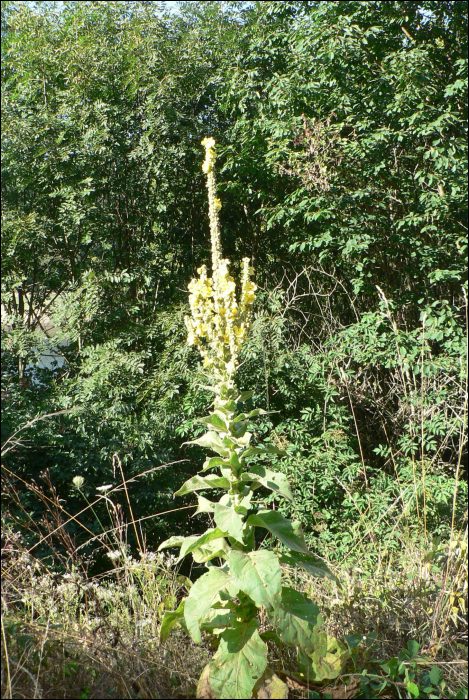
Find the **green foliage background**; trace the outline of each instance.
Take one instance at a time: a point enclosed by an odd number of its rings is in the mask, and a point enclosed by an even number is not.
[[[257,438],[270,438],[290,454],[274,466],[288,474],[296,491],[296,510],[314,550],[340,560],[360,533],[365,542],[374,537],[390,548],[400,546],[390,525],[396,513],[410,535],[445,534],[451,528],[455,480],[465,476],[467,398],[465,361],[467,214],[467,5],[461,2],[264,2],[182,2],[179,13],[165,13],[156,2],[2,3],[2,297],[7,316],[2,323],[3,440],[36,416],[74,407],[76,411],[38,422],[21,433],[21,442],[4,457],[4,467],[27,482],[38,481],[46,469],[68,512],[78,512],[84,501],[70,486],[73,476],[82,475],[90,498],[98,485],[119,483],[112,456],[118,453],[127,479],[170,462],[178,463],[139,477],[128,486],[135,516],[143,517],[177,508],[171,493],[201,466],[202,449],[181,447],[184,438],[197,434],[194,420],[207,412],[210,400],[196,353],[186,345],[187,282],[209,257],[208,222],[200,140],[210,134],[217,140],[224,251],[231,260],[253,257],[259,290],[252,333],[245,347],[237,384],[253,392],[252,405],[279,412],[256,423]],[[147,545],[154,547],[176,527],[186,531],[188,510],[146,520]],[[58,339],[67,339],[64,367],[49,371],[33,369],[40,352],[56,346]],[[17,512],[16,518],[40,520],[42,505],[17,481],[26,513]],[[51,340],[41,335],[38,318],[45,309],[59,330]],[[455,501],[457,526],[464,512],[464,478]],[[90,516],[86,526],[98,534],[100,524]],[[77,545],[85,535],[76,529]]]

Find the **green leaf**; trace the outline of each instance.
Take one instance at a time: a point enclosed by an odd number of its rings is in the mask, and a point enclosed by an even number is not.
[[[276,447],[272,445],[264,445],[266,446],[252,447],[248,448],[242,455],[243,459],[256,455],[261,454],[274,454],[283,456],[287,456],[287,452]]]
[[[231,550],[227,542],[223,537],[219,539],[215,539],[197,547],[191,553],[195,562],[200,563],[204,563],[216,558],[227,559],[228,555]]]
[[[200,536],[190,536],[185,538],[182,544],[178,560],[179,561],[185,556],[202,545],[206,544],[212,540],[223,538],[226,533],[221,530],[218,528],[212,528],[208,530]]]
[[[417,641],[415,640],[408,640],[407,644],[407,648],[409,652],[410,658],[410,659],[414,658],[417,654],[419,649],[419,645]]]
[[[239,542],[243,544],[243,521],[232,505],[231,507],[217,503],[214,508],[214,518],[216,525],[229,535]]]
[[[233,467],[238,470],[241,468],[241,464],[238,456],[236,452],[234,450],[230,455],[229,462],[231,467]]]
[[[233,435],[232,437],[228,436],[228,435],[223,438],[223,444],[227,447],[232,451],[239,447],[244,448],[248,446],[251,438],[252,437],[252,433],[243,430],[241,436],[237,437]]]
[[[229,451],[219,436],[217,432],[209,431],[198,438],[194,440],[183,443],[189,445],[197,445],[211,449],[216,452],[220,455],[226,457],[229,455]]]
[[[230,481],[224,477],[220,477],[214,474],[203,477],[197,475],[186,481],[178,491],[174,493],[174,496],[179,496],[199,490],[218,488],[230,488]]]
[[[247,427],[247,423],[244,421],[232,421],[229,426],[230,434],[235,438],[239,439],[243,437],[246,433]]]
[[[211,415],[208,415],[194,420],[194,423],[201,423],[205,425],[209,423],[211,418]]]
[[[246,524],[265,528],[273,534],[285,545],[296,552],[309,553],[300,524],[291,522],[276,511],[269,511],[265,510],[252,515],[247,519]]]
[[[313,652],[309,653],[298,647],[298,665],[302,673],[308,678],[317,682],[325,680],[332,680],[336,678],[344,671],[346,663],[350,655],[345,644],[334,638],[329,636],[326,632],[315,633]]]
[[[301,619],[309,624],[310,626],[317,627],[322,624],[322,620],[318,606],[305,595],[289,587],[282,587],[282,590],[280,603],[282,607],[282,611],[291,616]]]
[[[247,495],[240,500],[239,505],[235,507],[236,512],[246,515],[251,506],[250,502],[254,493],[251,489]],[[225,506],[233,506],[233,503],[229,494],[230,493],[226,493],[220,498],[219,503]],[[244,536],[247,535],[245,531]]]
[[[235,623],[236,617],[230,610],[222,610],[215,608],[211,608],[200,623],[201,629],[212,632],[212,633],[216,630],[230,627]]]
[[[247,553],[237,550],[232,550],[228,557],[228,561],[233,580],[240,590],[247,594],[257,605],[274,605],[276,596],[280,596],[281,588],[281,572],[277,556],[268,550],[263,550]]]
[[[237,699],[250,698],[255,684],[262,675],[267,665],[267,645],[263,642],[258,633],[256,619],[248,622],[237,622],[230,628],[223,631],[220,636],[220,645],[209,665],[209,681],[214,693],[217,698],[226,699]]]
[[[355,635],[345,635],[344,637],[346,641],[349,648],[349,649],[353,649],[357,647],[363,640],[363,635],[359,634]]]
[[[250,398],[251,398],[254,392],[252,391],[244,391],[238,396],[237,401],[237,402],[242,403],[246,401]]]
[[[184,611],[184,615],[189,634],[196,643],[201,643],[201,637],[199,621],[208,613],[214,602],[216,602],[221,592],[227,592],[232,598],[237,594],[239,587],[234,583],[231,575],[225,571],[217,567],[211,567],[208,572],[199,578],[192,587],[186,600]]]
[[[280,495],[281,495],[291,502],[293,501],[293,497],[288,479],[284,474],[266,469],[262,464],[256,464],[249,468],[249,471],[244,473],[240,478],[244,481],[255,480],[263,486]]]
[[[459,690],[454,697],[455,700],[467,700],[468,696],[468,692],[467,689],[463,688]]]
[[[224,414],[229,415],[234,414],[236,410],[236,405],[234,401],[232,400],[228,400],[224,401],[217,401],[216,405],[217,409],[223,412]]]
[[[246,418],[246,414],[244,413],[240,413],[242,414],[238,414],[233,420],[232,423],[237,423],[235,422],[244,421]]]
[[[412,682],[408,682],[410,683],[407,683],[406,687],[408,691],[413,698],[418,698],[419,696],[419,690],[418,686],[414,683]]]
[[[180,619],[184,617],[184,611],[185,599],[183,599],[176,610],[170,612],[166,611],[164,615],[161,623],[159,635],[160,643],[164,643],[168,637],[172,628],[178,623]]]
[[[159,545],[158,550],[159,552],[163,549],[172,547],[181,546],[185,539],[185,537],[183,536],[172,536]]]
[[[214,413],[210,415],[208,423],[212,425],[218,430],[220,430],[226,432],[228,431],[228,427],[226,423],[220,416],[215,413]]]
[[[275,413],[278,413],[278,411],[266,411],[263,409],[258,408],[260,409],[255,409],[250,412],[246,416],[247,419],[261,415],[267,415]]]
[[[436,686],[438,686],[441,682],[443,678],[443,674],[441,670],[438,666],[432,666],[432,667],[429,673],[429,679],[432,684]]]
[[[291,552],[288,554],[281,554],[280,558],[280,562],[295,567],[299,566],[309,573],[317,577],[325,577],[333,580],[340,585],[340,582],[323,561],[317,558],[311,553],[303,553]]]
[[[217,394],[219,393],[219,391],[218,387],[200,384],[197,385],[202,388]]]
[[[269,620],[278,633],[282,641],[289,646],[298,646],[307,651],[312,651],[315,637],[315,631],[323,622],[317,606],[303,594],[287,587],[282,587],[281,597],[275,601],[274,606],[268,613]]]
[[[214,504],[204,497],[197,493],[198,503],[198,507],[194,514],[195,515],[201,513],[214,513]]]
[[[212,457],[205,461],[203,466],[202,471],[205,471],[211,468],[219,466],[228,467],[228,468],[232,466],[230,461],[225,460],[220,457]],[[231,454],[230,457],[231,459]]]

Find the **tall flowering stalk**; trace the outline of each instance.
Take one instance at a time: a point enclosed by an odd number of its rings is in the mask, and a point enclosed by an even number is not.
[[[247,698],[259,696],[262,686],[270,686],[263,697],[287,697],[287,687],[267,666],[267,640],[273,634],[259,631],[259,612],[263,608],[271,625],[276,631],[273,638],[286,645],[296,647],[300,672],[317,681],[338,676],[342,672],[346,649],[320,629],[322,621],[317,607],[308,597],[283,584],[280,562],[299,567],[316,576],[332,576],[327,567],[308,550],[300,523],[290,521],[274,510],[255,510],[251,500],[256,489],[265,488],[290,501],[294,500],[285,474],[269,470],[258,457],[286,454],[272,445],[250,446],[251,434],[248,430],[251,419],[266,412],[260,408],[244,413],[238,407],[251,397],[252,392],[239,392],[234,380],[240,348],[248,330],[256,287],[249,277],[252,273],[248,257],[243,260],[239,303],[236,298],[236,283],[228,273],[229,261],[222,257],[218,214],[221,204],[216,195],[214,138],[207,138],[202,141],[206,151],[203,169],[207,176],[212,256],[212,278],[208,277],[205,264],[198,271],[200,277],[189,284],[191,316],[185,318],[189,343],[197,346],[214,381],[210,388],[215,395],[212,414],[200,419],[207,427],[206,434],[188,443],[208,448],[217,454],[206,459],[200,473],[185,482],[175,495],[197,493],[198,512],[210,514],[215,524],[204,533],[187,537],[175,536],[162,543],[159,549],[180,546],[179,561],[190,553],[196,563],[205,564],[207,570],[190,588],[188,596],[182,600],[177,610],[166,613],[161,625],[160,638],[163,643],[174,625],[182,625],[196,643],[202,641],[202,631],[216,636],[218,645],[216,653],[202,674],[198,688],[198,698]],[[265,549],[255,550],[255,528],[270,532],[279,540],[285,550],[282,554]],[[213,501],[197,492],[225,491],[220,498]]]
[[[202,142],[206,150],[206,154],[203,169],[207,176],[207,181],[212,257],[212,278],[207,277],[207,269],[205,265],[198,269],[199,278],[192,280],[188,286],[191,293],[189,299],[191,315],[184,318],[188,332],[188,341],[190,345],[197,345],[204,360],[204,366],[212,371],[219,380],[231,379],[237,368],[239,351],[249,329],[252,305],[255,298],[256,285],[251,281],[250,276],[253,272],[249,258],[243,258],[240,299],[238,304],[236,297],[236,284],[228,269],[230,262],[222,257],[219,218],[218,214],[222,205],[216,194],[215,165],[216,158],[214,138],[205,138]]]

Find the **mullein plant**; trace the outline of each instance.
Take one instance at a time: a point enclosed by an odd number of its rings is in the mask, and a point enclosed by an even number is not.
[[[239,301],[236,297],[236,284],[229,272],[229,261],[222,257],[219,221],[220,202],[216,194],[215,165],[216,155],[214,138],[205,138],[202,143],[206,150],[203,170],[207,176],[212,258],[212,278],[208,277],[206,265],[198,269],[199,278],[189,283],[191,316],[185,318],[189,344],[199,348],[207,372],[213,381],[209,388],[214,394],[213,409],[210,415],[200,419],[207,427],[207,432],[189,443],[207,448],[217,455],[206,458],[200,473],[185,482],[175,495],[197,492],[198,505],[197,513],[210,513],[215,525],[202,534],[185,537],[174,536],[162,543],[159,548],[180,547],[179,560],[190,554],[196,563],[206,565],[207,571],[190,586],[188,594],[175,611],[165,613],[159,637],[163,643],[175,625],[182,625],[196,643],[201,643],[203,631],[215,636],[217,650],[201,677],[197,696],[220,698],[249,698],[255,696],[260,686],[273,682],[274,674],[267,667],[267,638],[297,648],[300,671],[307,677],[317,680],[334,677],[341,672],[345,653],[342,645],[329,637],[320,628],[322,621],[317,607],[308,597],[283,584],[280,563],[300,567],[312,575],[333,577],[325,565],[308,550],[300,524],[287,519],[275,510],[255,510],[252,502],[253,492],[262,487],[291,502],[293,498],[290,486],[284,474],[270,470],[254,457],[286,454],[270,444],[250,446],[249,420],[267,412],[259,408],[244,413],[240,406],[250,398],[252,392],[240,391],[234,381],[240,349],[249,329],[256,286],[250,279],[253,272],[248,257],[243,260]],[[283,545],[283,554],[266,548],[256,549],[256,528],[277,538]],[[273,630],[259,631],[259,611],[264,608]],[[225,491],[219,500],[212,500],[198,492]],[[282,691],[274,697],[287,697]]]

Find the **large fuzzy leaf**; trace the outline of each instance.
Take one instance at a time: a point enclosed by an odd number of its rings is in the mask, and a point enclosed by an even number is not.
[[[204,563],[217,557],[219,558],[226,559],[230,551],[230,548],[227,542],[223,537],[219,539],[214,539],[192,550],[191,554],[195,562],[200,563]]]
[[[194,491],[206,489],[219,488],[229,488],[230,482],[224,477],[220,477],[214,474],[210,474],[204,477],[197,475],[186,481],[183,485],[173,496],[180,496]]]
[[[220,644],[217,652],[209,664],[209,683],[216,697],[222,699],[237,699],[250,698],[254,686],[264,672],[267,665],[267,647],[258,634],[256,619],[248,622],[235,622],[232,627],[224,630],[220,636]]]
[[[209,571],[198,579],[191,588],[184,607],[184,615],[189,634],[196,643],[201,643],[201,635],[199,622],[208,612],[222,591],[227,591],[230,596],[235,596],[240,588],[234,584],[231,574],[216,567],[211,567]]]
[[[236,468],[234,469],[239,470],[242,466],[238,456],[236,452],[232,451],[230,455],[229,460],[230,466]]]
[[[248,458],[255,455],[264,454],[274,454],[284,456],[288,455],[285,451],[278,448],[272,445],[263,445],[265,446],[252,447],[248,448],[243,454],[243,458]]]
[[[281,680],[271,669],[267,667],[262,676],[257,682],[253,689],[252,694],[254,698],[270,700],[287,700],[289,696],[289,690],[288,685]]]
[[[203,512],[212,513],[214,512],[214,504],[204,497],[197,493],[198,503],[198,507],[194,514],[195,515]]]
[[[214,630],[223,629],[227,627],[231,627],[236,621],[236,616],[232,611],[224,609],[211,608],[200,623],[201,629],[214,633]]]
[[[311,553],[302,553],[292,552],[289,554],[282,554],[280,557],[280,561],[291,566],[299,566],[309,573],[317,577],[326,577],[334,581],[340,585],[340,583],[336,576],[332,573],[324,562],[316,557]]]
[[[206,459],[204,463],[202,470],[202,472],[214,467],[221,466],[231,468],[231,465],[230,461],[222,459],[221,457],[214,457]]]
[[[229,430],[231,435],[236,438],[241,438],[245,435],[247,428],[247,422],[244,420],[232,420],[229,425]]]
[[[230,449],[230,451],[240,447],[245,449],[249,444],[253,433],[244,431],[241,437],[235,437],[234,432],[231,437],[226,435],[223,439],[223,444]]]
[[[185,556],[195,550],[199,547],[213,540],[223,538],[226,533],[221,530],[218,528],[212,528],[208,530],[200,536],[190,536],[185,538],[182,544],[178,560],[179,561]]]
[[[213,431],[209,431],[198,438],[194,440],[183,443],[189,445],[193,444],[197,445],[211,449],[216,452],[220,455],[224,457],[228,456],[229,452],[227,448],[223,443],[217,432]]]
[[[247,553],[237,550],[232,550],[228,557],[228,561],[233,580],[238,587],[251,598],[257,605],[274,605],[276,597],[280,596],[281,588],[281,572],[277,556],[268,550],[263,550]]]
[[[215,386],[206,385],[200,384],[198,384],[198,386],[204,389],[212,392],[216,394],[220,393],[219,392],[219,388]]]
[[[332,680],[336,678],[344,671],[346,663],[350,655],[346,645],[334,638],[329,636],[326,632],[321,632],[315,636],[314,646],[312,651],[308,651],[298,648],[298,664],[301,671],[308,679],[318,682],[325,680]]]
[[[184,611],[185,599],[183,599],[177,609],[173,611],[166,611],[162,620],[159,635],[161,644],[168,638],[168,637],[172,628],[184,617]]]
[[[219,503],[214,505],[214,519],[216,524],[219,528],[239,542],[243,544],[243,521],[234,508],[234,506],[227,506]]]
[[[266,528],[280,540],[284,544],[292,550],[297,552],[308,553],[308,550],[300,523],[293,523],[276,511],[265,511],[260,511],[256,514],[251,515],[246,522],[249,525]]]
[[[225,415],[223,412],[215,410],[210,415],[199,418],[194,421],[196,423],[201,423],[206,424],[212,423],[216,427],[222,427],[218,422],[217,418],[225,421]],[[212,420],[213,416],[217,417],[214,421]],[[226,424],[223,429],[226,431]]]
[[[268,610],[269,621],[276,630],[281,639],[286,645],[300,647],[308,651],[312,650],[316,631],[322,622],[318,607],[301,593],[287,587],[282,587],[281,597],[275,603],[273,608]]]
[[[236,403],[231,399],[220,401],[219,399],[216,404],[218,410],[224,413],[225,415],[230,416],[235,413],[236,409]]]
[[[244,473],[241,477],[243,481],[254,481],[259,483],[263,486],[280,495],[281,495],[291,502],[293,498],[289,482],[286,476],[280,472],[271,471],[260,464],[256,464],[249,468],[249,471]]]
[[[246,418],[249,418],[256,417],[260,415],[266,415],[274,413],[278,413],[278,411],[265,411],[264,409],[258,408],[259,409],[254,409],[247,414]]]
[[[217,413],[212,413],[209,417],[207,424],[213,426],[217,431],[221,431],[228,432],[228,427],[224,419]],[[220,415],[224,415],[223,413]]]
[[[186,538],[183,536],[173,536],[161,543],[158,548],[158,551],[160,551],[167,548],[174,547],[178,546],[179,548],[181,546]]]

